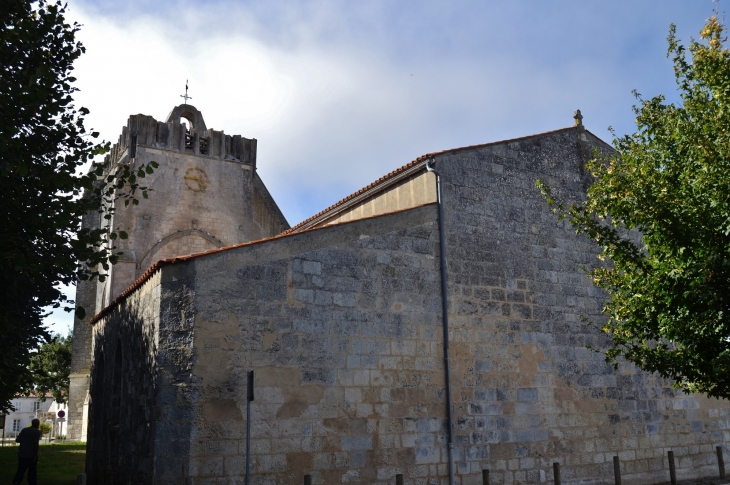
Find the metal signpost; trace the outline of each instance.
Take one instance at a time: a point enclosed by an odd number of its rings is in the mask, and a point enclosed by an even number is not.
[[[247,429],[246,434],[246,471],[245,484],[250,485],[250,455],[251,415],[251,403],[254,399],[254,370],[248,372],[247,387],[247,420],[246,425]]]
[[[58,418],[57,421],[59,424],[59,434],[61,431],[62,425],[65,421],[65,411],[61,410],[60,409],[57,413]],[[63,441],[65,441],[65,433],[62,435],[64,436]]]

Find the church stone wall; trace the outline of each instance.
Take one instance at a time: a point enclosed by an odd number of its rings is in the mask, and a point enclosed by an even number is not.
[[[129,239],[117,241],[121,251],[134,251],[126,264],[134,268],[130,274],[125,274],[125,262],[112,268],[112,279],[115,289],[108,294],[107,302],[128,286],[152,264],[161,259],[273,236],[286,229],[288,225],[258,177],[252,166],[231,160],[224,160],[167,150],[138,146],[134,166],[156,161],[159,166],[152,175],[140,180],[141,185],[146,185],[152,189],[148,198],[135,207],[117,209],[112,225],[129,231]],[[179,234],[192,229],[197,230],[185,235]]]
[[[437,242],[436,207],[428,207],[301,234],[192,261],[195,286],[195,318],[191,380],[186,390],[195,400],[182,398],[157,413],[171,425],[191,433],[179,443],[169,443],[171,449],[186,449],[180,460],[196,484],[222,477],[242,477],[245,464],[245,375],[252,368],[257,372],[252,425],[252,469],[257,476],[252,483],[287,483],[300,481],[303,474],[312,472],[320,483],[341,483],[342,477],[358,483],[376,483],[396,468],[382,465],[389,462],[417,464],[425,474],[441,460],[437,435],[444,430],[445,401],[441,391],[445,375],[439,365],[439,292],[438,259],[434,257]],[[392,441],[405,431],[413,440],[396,450],[379,442],[380,438]],[[431,433],[430,444],[416,444],[416,434],[425,426]],[[180,477],[173,465],[158,483],[172,483]],[[392,418],[378,421],[375,416],[392,413]],[[180,394],[183,387],[168,390]]]
[[[452,338],[458,443],[463,445],[467,459],[458,464],[461,472],[469,472],[472,479],[481,463],[470,462],[466,449],[483,446],[496,483],[535,483],[551,476],[552,462],[561,462],[563,483],[612,483],[612,456],[621,457],[624,480],[630,483],[658,483],[668,480],[666,452],[671,449],[679,457],[677,475],[684,478],[714,475],[718,471],[713,447],[722,444],[727,452],[730,439],[727,401],[687,395],[673,389],[672,382],[624,365],[617,372],[604,361],[603,355],[586,348],[606,345],[605,337],[581,320],[581,314],[601,323],[600,311],[604,296],[578,267],[598,265],[595,247],[565,223],[558,222],[535,187],[538,177],[548,183],[562,200],[580,200],[587,183],[581,166],[592,145],[603,149],[603,144],[577,129],[436,156],[436,166],[443,173]]]
[[[108,224],[113,229],[127,231],[129,239],[115,241],[118,251],[122,252],[119,263],[110,269],[107,283],[98,285],[96,303],[90,312],[99,311],[141,275],[158,260],[273,236],[287,229],[289,225],[256,172],[256,140],[225,134],[221,131],[206,128],[200,112],[190,105],[180,105],[172,111],[166,122],[160,122],[149,116],[131,115],[118,140],[104,160],[109,167],[128,165],[134,170],[153,161],[160,165],[152,174],[137,180],[138,184],[151,189],[147,200],[138,192],[139,205],[124,206],[123,201],[117,201],[114,217]],[[187,126],[194,121],[196,126]]]
[[[128,233],[128,239],[115,241],[120,261],[109,269],[106,281],[83,282],[78,286],[77,299],[89,314],[86,320],[76,320],[74,327],[74,343],[69,410],[69,438],[83,440],[83,410],[88,388],[90,353],[90,332],[86,323],[90,317],[103,309],[156,262],[163,259],[274,236],[290,227],[256,171],[256,140],[205,128],[201,113],[189,104],[175,108],[166,122],[159,122],[150,116],[134,115],[130,117],[119,138],[104,161],[111,168],[127,163],[134,170],[153,161],[159,164],[152,175],[137,179],[138,185],[151,188],[147,200],[138,192],[139,205],[124,206],[122,201],[117,201],[116,210],[111,222],[101,221],[98,214],[88,215],[84,221],[85,227],[94,228],[103,223]],[[181,116],[197,123],[186,134],[186,125],[180,123]]]
[[[156,390],[159,386],[160,350],[166,348],[160,341],[159,317],[165,301],[161,292],[159,272],[151,278],[119,307],[107,317],[104,324],[93,325],[92,348],[93,365],[91,371],[90,403],[87,439],[86,468],[88,483],[103,484],[126,483],[152,483],[157,460],[155,456],[155,432],[158,427],[155,417],[155,407],[159,399]]]
[[[158,374],[152,425],[155,429],[155,483],[240,483],[244,475],[246,373],[256,371],[256,398],[252,406],[252,484],[296,484],[308,473],[316,484],[343,483],[390,485],[401,472],[407,485],[445,484],[448,461],[442,349],[438,230],[435,204],[397,213],[331,226],[162,266],[157,358]],[[581,314],[599,321],[603,295],[577,266],[597,264],[594,246],[551,215],[533,182],[541,177],[565,200],[580,199],[584,193],[583,157],[600,142],[578,129],[435,155],[435,167],[443,173],[454,417],[456,478],[459,485],[480,484],[482,469],[490,469],[491,484],[549,483],[552,479],[552,462],[561,462],[563,484],[613,483],[612,456],[619,455],[625,483],[647,484],[667,481],[666,451],[674,450],[679,478],[710,476],[718,472],[713,447],[730,443],[729,402],[675,392],[670,382],[626,365],[615,370],[585,345],[605,346],[605,336],[580,320]],[[95,330],[99,345],[111,346],[107,331]],[[107,327],[114,323],[110,315],[96,325]]]

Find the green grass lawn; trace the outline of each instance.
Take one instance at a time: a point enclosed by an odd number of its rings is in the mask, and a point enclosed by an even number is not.
[[[75,485],[77,475],[84,472],[86,443],[66,443],[64,444],[42,444],[40,448],[38,467],[38,483],[45,485]],[[0,484],[10,484],[17,469],[17,446],[0,447]],[[23,483],[27,483],[27,473],[25,478]]]

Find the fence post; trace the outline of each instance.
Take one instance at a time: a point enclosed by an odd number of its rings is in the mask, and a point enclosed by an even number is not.
[[[723,455],[722,446],[717,446],[716,448],[719,470],[719,478],[723,479],[726,477],[725,472],[725,468]]]
[[[482,485],[489,485],[489,471],[488,469],[484,469],[483,471],[482,469]]]
[[[305,475],[304,478],[304,485],[312,485],[312,479],[311,475]]]
[[[614,469],[615,481],[615,485],[622,485],[621,475],[620,468],[620,464],[619,457],[614,455],[613,460]]]
[[[553,463],[554,477],[554,484],[557,485],[561,485],[560,469],[560,465],[557,461]]]
[[[396,477],[396,485],[403,485],[403,474],[397,474]]]
[[[673,451],[668,451],[668,457],[669,465],[670,477],[671,485],[675,485],[677,484],[676,475],[675,463],[674,459],[674,455]]]

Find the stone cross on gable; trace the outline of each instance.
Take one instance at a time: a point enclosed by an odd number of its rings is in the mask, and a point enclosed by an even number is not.
[[[575,126],[578,127],[583,127],[583,122],[582,124],[583,117],[580,110],[579,109],[574,112]]]
[[[187,104],[187,100],[190,99],[192,99],[192,97],[188,96],[188,80],[186,79],[185,93],[184,95],[180,95],[180,97],[183,97],[185,101],[184,104]]]

